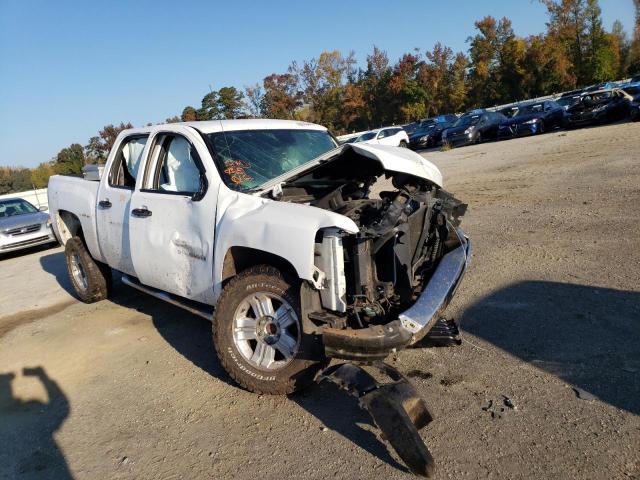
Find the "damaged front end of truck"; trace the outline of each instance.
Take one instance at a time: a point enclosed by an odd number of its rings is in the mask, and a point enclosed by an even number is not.
[[[467,206],[442,189],[440,173],[433,165],[408,150],[356,144],[343,147],[337,155],[277,185],[271,192],[272,198],[285,202],[300,203],[333,212],[351,219],[359,229],[356,233],[337,228],[322,228],[315,238],[314,283],[317,288],[307,285],[302,288],[302,312],[307,328],[320,336],[326,357],[351,362],[333,366],[320,377],[333,382],[357,397],[412,472],[426,476],[432,471],[433,461],[417,431],[432,420],[426,405],[406,378],[382,361],[390,354],[417,342],[439,323],[438,332],[448,326],[442,315],[465,273],[471,253],[471,243],[459,226]],[[368,365],[390,378],[392,383],[379,383],[361,367]]]

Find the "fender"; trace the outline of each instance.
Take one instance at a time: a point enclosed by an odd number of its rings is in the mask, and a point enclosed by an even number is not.
[[[276,201],[252,195],[232,191],[222,187],[218,202],[214,254],[214,295],[216,302],[221,292],[222,272],[225,255],[231,247],[247,247],[273,254],[286,259],[294,268],[299,278],[313,282],[315,236],[319,229],[333,227],[352,233],[358,232],[358,227],[351,219],[339,214],[311,206]]]

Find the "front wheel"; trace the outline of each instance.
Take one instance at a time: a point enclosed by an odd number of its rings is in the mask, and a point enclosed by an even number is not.
[[[406,141],[402,140],[401,140],[399,144],[399,147],[402,148],[408,148],[408,145]]]
[[[86,303],[93,303],[107,298],[110,290],[112,281],[111,270],[108,266],[94,260],[86,248],[81,238],[76,236],[71,238],[66,242],[65,249],[66,262],[69,276],[72,284],[76,293],[81,300]]]
[[[313,335],[305,334],[302,328],[298,282],[288,280],[275,268],[263,265],[246,270],[230,281],[225,287],[216,307],[213,329],[214,345],[221,364],[234,380],[249,391],[268,394],[289,394],[310,384],[324,363],[323,355],[318,353]]]

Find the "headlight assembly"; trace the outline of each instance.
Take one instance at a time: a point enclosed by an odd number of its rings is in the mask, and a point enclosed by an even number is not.
[[[540,120],[538,119],[533,119],[523,122],[525,124],[531,125],[536,123]]]

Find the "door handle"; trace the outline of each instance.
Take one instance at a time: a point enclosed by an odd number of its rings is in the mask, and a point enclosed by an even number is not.
[[[132,216],[142,218],[150,217],[153,213],[145,207],[141,208],[137,208],[132,210],[131,213]]]
[[[111,208],[112,204],[109,200],[110,199],[107,199],[99,201],[99,206],[104,209]]]

